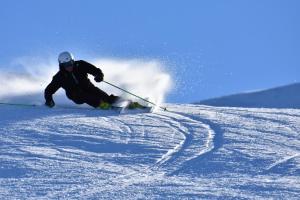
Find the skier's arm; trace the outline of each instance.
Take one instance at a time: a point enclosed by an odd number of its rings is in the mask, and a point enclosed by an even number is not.
[[[51,82],[46,88],[44,92],[44,96],[46,101],[46,105],[50,106],[48,107],[53,107],[55,103],[54,103],[52,95],[61,87],[61,82],[58,78],[57,76],[54,76],[52,81]]]
[[[78,61],[81,62],[79,63],[85,66],[83,67],[86,73],[93,75],[95,77],[95,81],[100,82],[103,80],[104,75],[102,71],[102,70],[87,62],[82,60]]]

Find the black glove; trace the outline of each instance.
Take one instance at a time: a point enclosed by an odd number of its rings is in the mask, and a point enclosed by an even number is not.
[[[45,105],[51,108],[55,106],[55,102],[53,100],[49,100],[45,102]]]
[[[104,75],[103,73],[100,73],[94,77],[94,79],[96,82],[100,82],[103,81]]]

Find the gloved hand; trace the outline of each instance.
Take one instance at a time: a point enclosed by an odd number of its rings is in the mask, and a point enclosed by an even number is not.
[[[97,76],[96,75],[94,79],[96,82],[100,82],[103,81],[104,75],[103,73],[99,73]]]
[[[50,101],[46,101],[45,104],[47,106],[50,108],[54,107],[55,106],[55,102],[52,100],[48,100]]]

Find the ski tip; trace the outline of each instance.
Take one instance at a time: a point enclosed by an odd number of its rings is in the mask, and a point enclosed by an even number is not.
[[[168,111],[166,107],[159,107],[164,111]]]

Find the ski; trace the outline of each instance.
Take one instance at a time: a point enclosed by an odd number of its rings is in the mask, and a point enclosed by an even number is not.
[[[152,113],[154,109],[153,107],[148,107],[140,108],[130,109],[126,107],[125,108],[124,107],[120,113],[121,114],[137,114],[148,113]]]
[[[154,111],[153,107],[147,106],[142,105],[137,102],[134,102],[130,100],[126,100],[123,104],[123,107],[120,113],[123,114],[133,114],[146,113],[150,113]]]
[[[153,107],[144,106],[139,108],[129,108],[131,101],[122,102],[122,103],[118,105],[111,105],[111,107],[107,109],[96,108],[88,107],[71,106],[63,105],[55,105],[55,107],[51,108],[51,109],[58,110],[56,109],[75,110],[92,110],[104,112],[114,112],[118,114],[134,114],[145,113],[149,113],[153,112]],[[0,102],[0,105],[5,106],[15,106],[28,108],[32,107],[33,108],[38,108],[49,109],[45,105],[41,104],[37,104],[11,103],[6,103]]]

